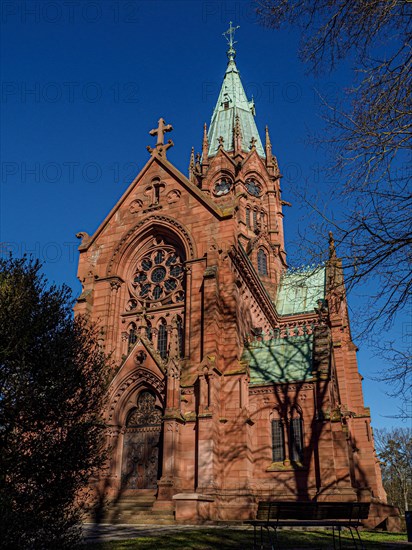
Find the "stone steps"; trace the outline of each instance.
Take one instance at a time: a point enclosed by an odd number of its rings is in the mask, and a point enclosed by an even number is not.
[[[104,522],[115,524],[146,524],[151,525],[155,524],[162,525],[171,525],[175,523],[175,520],[173,511],[151,510],[156,499],[152,491],[151,494],[143,494],[134,496],[126,495],[121,496],[118,501],[112,501],[107,507],[104,518]]]
[[[115,525],[119,524],[140,525],[174,525],[175,521],[174,516],[167,517],[155,517],[151,515],[141,516],[126,516],[122,515],[118,517],[114,517],[110,518],[109,522]]]

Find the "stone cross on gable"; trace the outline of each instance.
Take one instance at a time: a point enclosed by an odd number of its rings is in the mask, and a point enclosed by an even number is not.
[[[173,129],[172,125],[168,124],[166,124],[163,118],[160,118],[158,122],[158,127],[155,129],[153,129],[148,133],[153,136],[157,134],[157,141],[156,146],[160,145],[164,145],[164,134],[173,130]]]
[[[173,145],[173,140],[168,140],[167,144],[164,144],[164,134],[173,130],[172,125],[166,124],[164,119],[160,118],[158,122],[158,127],[150,131],[149,134],[153,136],[157,135],[157,139],[156,146],[154,149],[149,146],[146,147],[150,153],[155,153],[162,156],[165,151]]]

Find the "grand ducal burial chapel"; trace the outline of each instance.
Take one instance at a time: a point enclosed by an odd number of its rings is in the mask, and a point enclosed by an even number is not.
[[[83,289],[76,306],[76,314],[87,314],[100,328],[105,351],[112,354],[118,368],[114,371],[104,416],[107,427],[108,466],[95,483],[97,491],[103,492],[108,502],[107,514],[120,521],[141,514],[188,523],[254,518],[259,499],[338,501],[371,501],[370,528],[391,519],[374,445],[369,409],[364,404],[355,346],[351,338],[341,260],[329,234],[329,260],[323,265],[300,270],[288,269],[285,247],[280,171],[267,126],[261,138],[255,122],[255,105],[246,96],[235,60],[234,29],[231,24],[228,33],[227,68],[209,127],[204,126],[201,154],[195,156],[192,149],[188,178],[167,160],[172,128],[165,112],[150,134],[154,139],[147,163],[93,235],[82,232],[78,273]]]

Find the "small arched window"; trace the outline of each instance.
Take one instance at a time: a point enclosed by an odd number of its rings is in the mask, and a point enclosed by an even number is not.
[[[158,330],[158,337],[157,348],[159,352],[162,359],[165,359],[167,355],[167,331],[166,322],[162,319],[159,325]]]
[[[137,331],[136,326],[133,322],[130,326],[129,330],[128,339],[128,353],[132,349],[137,340]]]
[[[273,462],[283,462],[285,459],[285,450],[284,429],[282,420],[278,419],[274,419],[272,422],[272,458]]]
[[[258,231],[258,223],[257,210],[254,210],[253,213],[253,227],[254,231]]]
[[[258,268],[258,272],[260,275],[267,276],[268,274],[267,260],[267,256],[265,252],[261,249],[258,251],[257,258]]]
[[[300,416],[296,416],[290,419],[289,432],[290,455],[292,461],[302,463],[303,461],[303,430],[302,419]]]

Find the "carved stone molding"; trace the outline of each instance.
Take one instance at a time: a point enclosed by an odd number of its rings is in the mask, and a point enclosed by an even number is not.
[[[272,386],[249,387],[249,394],[253,395],[257,395],[272,394],[272,395],[284,393],[286,388],[288,392],[293,392],[305,390],[313,390],[313,383],[307,383],[299,384],[294,384],[288,384]],[[306,395],[305,395],[303,399],[306,399]]]
[[[129,375],[112,393],[109,402],[108,420],[111,421],[113,418],[117,404],[127,390],[133,385],[144,382],[150,387],[154,388],[161,394],[163,393],[165,385],[165,381],[160,379],[153,373],[143,368],[139,368],[130,373]]]
[[[172,204],[176,202],[180,199],[181,193],[178,189],[173,189],[167,193],[166,198],[168,204]]]
[[[134,235],[144,226],[159,222],[163,224],[169,225],[176,229],[184,238],[189,250],[189,258],[195,258],[195,249],[191,238],[187,230],[177,220],[161,215],[150,215],[142,220],[125,233],[118,243],[117,247],[116,247],[108,264],[107,275],[111,275],[115,261],[126,243],[130,240],[130,238]]]
[[[189,387],[191,388],[182,388],[181,390],[181,394],[184,395],[194,395],[194,387]]]
[[[135,199],[137,200],[134,200],[130,203],[129,208],[130,213],[134,214],[139,212],[142,209],[143,203],[140,199]]]

